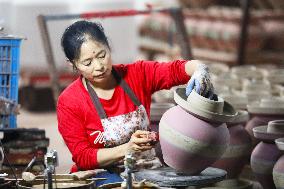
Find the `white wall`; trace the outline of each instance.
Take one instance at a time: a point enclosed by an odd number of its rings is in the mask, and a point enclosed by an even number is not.
[[[151,3],[157,6],[172,6],[176,5],[176,0],[94,0],[13,0],[0,0],[0,26],[4,26],[9,34],[13,34],[23,36],[27,38],[27,40],[23,41],[21,51],[21,67],[41,67],[46,68],[47,64],[36,18],[40,14],[56,14],[79,13],[91,11],[111,10],[120,9],[142,9],[146,8],[145,3]],[[141,17],[106,18],[102,20],[95,19],[96,21],[100,21],[104,27],[113,51],[113,59],[114,63],[127,63],[135,60],[138,55],[138,39],[137,26]],[[67,20],[63,21],[52,21],[47,24],[50,32],[53,49],[57,66],[60,67],[66,67],[65,58],[60,45],[60,38],[65,28],[76,20]]]

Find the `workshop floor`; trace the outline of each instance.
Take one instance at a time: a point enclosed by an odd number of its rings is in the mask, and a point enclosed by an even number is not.
[[[43,129],[46,131],[46,135],[50,140],[50,144],[49,148],[52,149],[56,150],[58,153],[59,165],[56,169],[57,174],[58,173],[68,173],[70,168],[73,163],[72,164],[71,154],[66,146],[57,129],[57,124],[56,113],[55,111],[47,112],[31,112],[21,109],[20,113],[21,114],[17,116],[18,121],[17,119],[18,128],[36,128]]]

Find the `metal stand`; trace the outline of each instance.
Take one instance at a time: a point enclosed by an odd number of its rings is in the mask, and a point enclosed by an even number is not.
[[[48,184],[48,189],[52,189],[53,187],[52,178],[52,174],[55,173],[55,167],[58,166],[58,159],[57,152],[55,150],[51,150],[46,154],[45,159],[45,166],[46,164],[45,174],[47,178]]]

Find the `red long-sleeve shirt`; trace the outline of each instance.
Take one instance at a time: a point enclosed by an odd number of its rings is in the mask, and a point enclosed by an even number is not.
[[[95,145],[94,141],[99,133],[104,131],[99,117],[87,90],[85,88],[81,81],[81,76],[64,90],[59,97],[57,107],[58,128],[68,148],[72,154],[72,160],[82,169],[91,169],[98,168],[97,153],[99,148],[104,148],[104,144],[97,142]],[[134,63],[125,65],[115,65],[114,67],[130,87],[145,108],[149,117],[150,113],[151,95],[156,91],[163,89],[169,89],[174,86],[184,84],[189,80],[189,76],[185,73],[185,65],[186,61],[177,60],[169,63],[161,63],[150,61],[138,61]],[[116,86],[114,93],[111,99],[107,100],[100,98],[100,101],[108,117],[111,117],[132,112],[137,108],[120,86]]]

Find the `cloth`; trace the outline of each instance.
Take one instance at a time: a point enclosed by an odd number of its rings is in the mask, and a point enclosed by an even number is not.
[[[94,169],[99,167],[97,160],[97,152],[99,148],[104,148],[103,139],[103,134],[104,130],[99,116],[93,105],[92,101],[88,92],[83,85],[80,77],[64,90],[59,97],[57,107],[58,128],[67,146],[72,154],[73,161],[83,170]],[[114,66],[117,71],[131,88],[146,110],[148,118],[150,115],[151,95],[155,92],[162,89],[169,89],[174,86],[187,83],[189,77],[185,71],[185,65],[186,61],[178,61],[166,63],[159,63],[151,61],[139,61],[132,64]],[[119,115],[126,114],[133,111],[137,108],[130,99],[126,93],[122,90],[121,86],[117,86],[111,99],[107,100],[100,98],[100,101],[108,117],[113,117]]]
[[[199,94],[207,98],[211,99],[213,98],[214,90],[213,86],[210,80],[210,76],[208,67],[204,64],[203,63],[199,63],[196,70],[189,81],[187,86],[186,89],[186,93],[187,97],[191,92],[193,90],[194,90]]]
[[[123,179],[116,173],[114,173],[109,171],[105,171],[107,172],[100,173],[93,177],[96,178],[108,178],[105,180],[97,180],[96,183],[96,187],[98,187],[102,185],[112,183],[119,182],[123,182]]]

